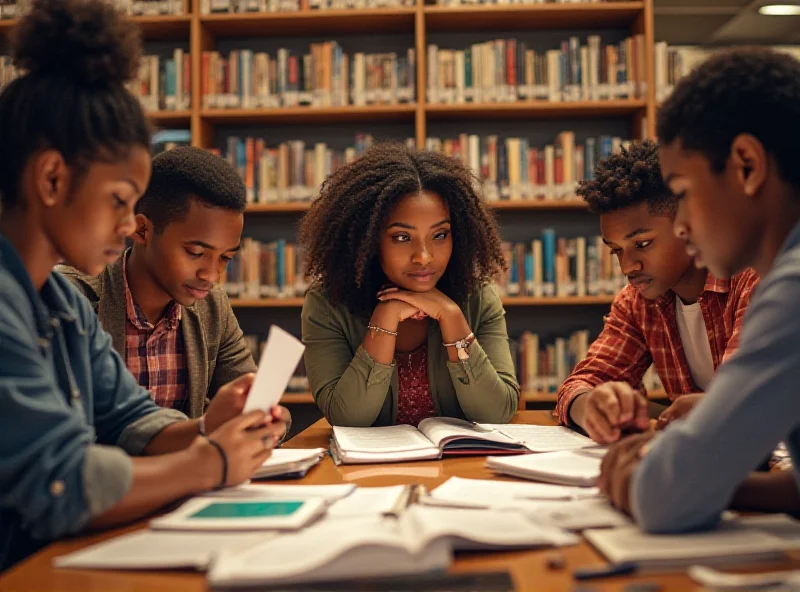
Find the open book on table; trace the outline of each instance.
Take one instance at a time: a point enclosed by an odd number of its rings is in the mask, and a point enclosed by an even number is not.
[[[499,550],[575,544],[578,538],[559,529],[534,523],[514,512],[485,510],[458,510],[413,506],[396,518],[353,518],[345,529],[339,521],[324,520],[298,532],[280,536],[245,550],[222,550],[212,564],[208,577],[211,587],[225,589],[253,586],[273,586],[325,581],[354,580],[379,576],[388,577],[422,573],[448,568],[454,550]]]
[[[567,450],[595,446],[594,442],[566,428],[555,426],[481,424],[454,418],[430,418],[421,421],[418,428],[406,425],[361,428],[334,426],[331,441],[331,452],[336,464],[380,463],[435,459],[450,455],[478,455],[519,454],[557,450]]]

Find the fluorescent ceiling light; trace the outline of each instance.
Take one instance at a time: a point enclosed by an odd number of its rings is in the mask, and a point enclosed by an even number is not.
[[[800,5],[782,4],[770,4],[759,7],[759,12],[761,15],[774,16],[785,16],[800,15]]]

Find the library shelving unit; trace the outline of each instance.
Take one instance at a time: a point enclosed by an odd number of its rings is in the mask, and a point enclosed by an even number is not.
[[[653,0],[611,1],[588,3],[569,3],[442,6],[426,4],[421,0],[413,7],[349,10],[303,10],[296,12],[229,14],[200,14],[198,2],[186,0],[186,15],[130,17],[140,25],[145,42],[187,42],[191,58],[191,109],[187,111],[165,111],[149,114],[156,127],[190,126],[193,145],[213,149],[217,126],[263,126],[380,124],[395,123],[413,124],[417,146],[424,146],[430,124],[460,120],[483,125],[506,120],[600,120],[611,118],[628,120],[635,138],[654,137],[655,113]],[[427,63],[426,52],[430,35],[475,34],[519,32],[599,30],[612,29],[645,36],[645,97],[635,99],[569,102],[527,101],[511,103],[432,105],[426,102]],[[416,101],[411,104],[352,106],[332,108],[303,107],[274,109],[206,109],[202,107],[202,52],[214,50],[218,41],[267,37],[333,37],[349,35],[373,36],[387,33],[412,35],[416,56]],[[608,296],[561,298],[505,298],[504,305],[511,311],[537,307],[568,307],[569,311],[591,306],[598,318],[613,298]],[[559,201],[503,201],[490,204],[501,214],[511,211],[516,219],[540,213],[579,214],[586,209],[580,201]],[[309,208],[303,203],[252,204],[247,208],[247,219],[280,219],[291,234],[298,216]],[[265,308],[277,314],[280,310],[299,313],[303,298],[251,300],[232,299],[235,310],[258,314],[262,330],[270,322]],[[523,397],[526,402],[552,404],[554,393],[526,392]],[[285,403],[314,402],[310,394],[286,394]],[[13,22],[0,21],[0,47]]]

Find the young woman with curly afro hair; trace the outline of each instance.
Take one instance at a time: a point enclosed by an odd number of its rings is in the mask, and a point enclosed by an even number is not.
[[[490,280],[505,266],[496,222],[477,191],[475,180],[467,167],[455,159],[431,152],[413,152],[398,144],[388,143],[375,146],[354,162],[338,170],[322,186],[320,195],[301,223],[300,238],[313,284],[303,306],[302,326],[307,373],[317,404],[331,424],[355,426],[415,424],[428,417],[443,416],[486,422],[508,422],[518,407],[519,389],[509,348],[504,311]]]

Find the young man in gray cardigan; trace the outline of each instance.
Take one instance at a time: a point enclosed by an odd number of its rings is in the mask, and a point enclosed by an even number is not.
[[[135,244],[98,277],[85,276],[73,269],[60,266],[59,270],[71,280],[93,304],[103,328],[111,335],[113,344],[140,385],[149,390],[159,406],[180,410],[193,418],[200,417],[219,388],[239,376],[257,370],[226,295],[217,285],[227,264],[240,247],[247,191],[237,171],[224,160],[201,149],[184,147],[164,152],[153,159],[151,182],[136,207],[136,229],[132,238]],[[289,426],[291,420],[287,409],[280,407],[280,416]]]

